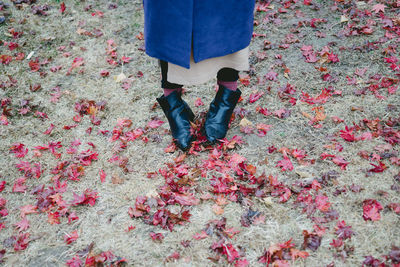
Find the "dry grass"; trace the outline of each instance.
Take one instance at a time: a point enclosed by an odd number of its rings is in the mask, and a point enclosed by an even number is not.
[[[161,108],[151,109],[160,93],[157,61],[138,50],[144,43],[135,37],[143,28],[142,1],[116,1],[118,8],[108,10],[109,1],[65,1],[67,14],[61,15],[58,2],[41,0],[37,4],[51,6],[47,16],[32,15],[29,5],[18,11],[10,2],[8,23],[0,25],[0,40],[12,41],[6,34],[11,27],[25,34],[17,40],[20,46],[17,51],[27,54],[33,50],[40,61],[51,57],[51,62],[41,68],[48,73],[46,77],[30,71],[27,59],[0,68],[0,81],[6,81],[8,74],[18,80],[18,86],[0,90],[0,98],[12,98],[13,115],[9,119],[9,126],[0,125],[0,180],[7,181],[6,189],[0,195],[7,200],[8,216],[4,218],[6,228],[0,231],[0,242],[17,233],[13,225],[20,220],[18,207],[36,203],[35,196],[28,192],[39,184],[51,185],[50,170],[58,161],[46,150],[41,158],[33,158],[33,147],[46,144],[50,141],[62,141],[61,160],[71,158],[64,151],[75,138],[82,142],[79,152],[92,148],[86,143],[93,142],[100,158],[85,169],[85,174],[79,182],[70,182],[63,199],[72,200],[72,192],[82,193],[87,187],[97,191],[100,197],[93,207],[84,206],[72,208],[80,218],[70,225],[64,217],[58,225],[48,225],[46,213],[29,215],[31,240],[36,238],[23,252],[15,252],[3,243],[6,252],[3,264],[10,266],[50,266],[63,265],[78,252],[94,241],[96,252],[111,250],[117,255],[127,259],[129,265],[162,266],[204,266],[228,264],[223,258],[216,264],[206,258],[217,255],[209,248],[216,239],[193,240],[192,235],[200,232],[210,220],[226,217],[228,226],[241,230],[233,239],[232,243],[243,248],[251,267],[261,265],[256,261],[270,245],[293,239],[298,248],[303,242],[302,230],[312,230],[313,222],[293,204],[293,197],[288,203],[279,203],[275,198],[270,206],[253,197],[253,210],[261,211],[266,217],[265,224],[242,227],[239,220],[246,208],[230,201],[222,215],[216,215],[212,210],[213,201],[202,201],[200,205],[191,207],[191,222],[183,226],[176,226],[172,232],[131,219],[127,212],[139,195],[153,194],[164,182],[160,174],[154,179],[147,178],[147,173],[157,171],[175,158],[179,153],[168,154],[163,151],[171,141],[167,124],[162,125],[153,135],[160,142],[155,142],[150,134],[148,144],[137,139],[119,154],[128,157],[132,172],[126,173],[116,165],[109,162],[115,143],[109,142],[109,136],[98,134],[98,130],[107,130],[111,133],[119,118],[130,118],[133,128],[144,127],[153,116],[164,119]],[[272,128],[264,138],[240,132],[238,117],[233,123],[227,138],[240,134],[247,143],[234,151],[257,167],[257,176],[263,172],[276,176],[287,185],[301,178],[294,171],[307,172],[310,178],[318,178],[331,169],[340,173],[336,183],[322,189],[343,221],[352,226],[355,233],[350,242],[355,252],[344,261],[334,257],[329,244],[334,236],[335,221],[327,224],[328,229],[322,240],[320,248],[306,259],[293,262],[294,266],[320,266],[335,262],[336,266],[359,266],[367,254],[376,257],[389,253],[391,245],[400,245],[399,215],[387,209],[381,212],[383,218],[377,222],[365,221],[362,217],[362,200],[370,198],[376,199],[383,205],[400,201],[399,194],[389,188],[400,167],[393,165],[383,172],[366,177],[366,170],[372,166],[356,154],[361,150],[372,152],[376,146],[385,143],[383,137],[351,144],[336,136],[344,148],[340,153],[349,163],[345,171],[328,160],[319,160],[321,153],[337,153],[323,146],[332,143],[331,138],[346,126],[366,119],[397,117],[400,109],[399,91],[381,101],[371,94],[356,96],[353,91],[364,87],[367,78],[377,73],[387,76],[394,76],[384,63],[380,50],[365,52],[350,50],[354,46],[363,44],[368,40],[376,40],[384,34],[377,25],[375,34],[344,38],[334,37],[345,25],[338,23],[341,14],[332,12],[324,1],[316,1],[322,4],[318,12],[299,4],[305,18],[295,16],[292,10],[285,14],[280,14],[281,24],[261,23],[265,13],[258,12],[255,17],[261,24],[254,29],[258,33],[266,33],[267,37],[256,37],[251,44],[251,60],[256,75],[262,77],[272,69],[278,73],[277,81],[258,86],[256,76],[251,77],[251,86],[240,86],[245,101],[253,90],[266,91],[265,95],[253,105],[243,101],[239,106],[251,112],[246,117],[250,122],[270,124]],[[296,86],[296,97],[303,91],[315,96],[331,84],[335,90],[342,90],[342,96],[333,96],[323,105],[327,116],[320,129],[312,128],[301,112],[313,113],[312,106],[300,101],[294,106],[280,100],[276,92],[288,83]],[[45,171],[40,179],[27,179],[28,193],[12,193],[12,185],[21,175],[15,167],[19,160],[9,153],[10,146],[17,142],[25,144],[30,153],[22,160],[40,162]],[[328,65],[331,74],[335,73],[338,79],[336,83],[324,82],[314,67],[319,64],[306,64],[299,48],[303,45],[312,45],[317,52],[330,42],[337,42],[332,48],[340,59],[339,63]],[[309,158],[316,159],[315,164],[307,167],[294,163],[295,170],[291,172],[281,172],[275,165],[283,156],[279,153],[268,154],[267,146],[305,149]],[[75,129],[64,130],[62,126],[73,124],[74,104],[81,99],[107,101],[105,110],[99,112],[101,125],[93,126],[86,115]],[[300,28],[302,39],[285,50],[277,47],[298,21],[316,17],[329,19],[318,28],[327,34],[326,38],[316,38],[314,28]],[[205,112],[213,97],[215,80],[199,86],[187,86],[186,100],[196,113]],[[133,58],[131,63],[114,68],[106,62],[106,48],[108,39],[113,39],[117,45],[117,54]],[[48,115],[50,119],[42,120],[33,116],[16,114],[22,99],[29,99],[31,105]],[[272,111],[285,107],[291,109],[291,116],[283,120],[273,116],[265,117],[254,110],[258,104]],[[354,70],[368,67],[362,82],[354,86],[347,84],[346,76],[353,76]],[[335,190],[353,184],[361,185],[364,189],[361,193],[346,192],[334,197]],[[201,152],[199,156],[189,155],[184,162],[190,166],[201,165],[208,152]],[[266,51],[267,59],[258,62],[256,55],[263,47],[264,40],[269,40],[276,47]],[[113,79],[121,73],[132,79],[132,85],[127,91]],[[77,34],[78,27],[87,30],[100,29],[103,34],[99,38]],[[77,229],[80,237],[69,246],[64,243],[63,236]],[[85,64],[65,76],[75,57],[83,57]],[[275,66],[277,53],[290,71],[290,77],[284,77],[282,68]],[[58,85],[63,93],[58,102],[50,103],[52,89]],[[197,181],[196,190],[206,192],[211,174],[206,179],[202,178]],[[162,243],[156,243],[148,236],[151,231],[164,233],[165,238]],[[177,250],[182,256],[177,262],[164,263],[164,259]],[[200,95],[206,106],[194,107],[194,100]],[[107,173],[106,183],[100,183],[99,173],[100,168]],[[50,136],[42,134],[51,123],[56,126]],[[42,88],[36,92],[31,92],[28,86],[40,83]],[[344,119],[344,123],[334,124],[331,119],[332,115]],[[113,184],[110,179],[114,175],[123,180],[120,184]],[[191,246],[186,248],[181,245],[181,240],[191,240]],[[105,12],[102,18],[90,14],[96,10]],[[48,68],[62,65],[61,71],[53,73]],[[100,77],[101,70],[109,70],[110,77]],[[0,54],[11,54],[5,46],[0,48]],[[137,228],[132,231],[124,232],[131,224]],[[377,195],[378,189],[387,192],[386,196]],[[94,127],[90,136],[85,131],[88,127]],[[387,111],[388,104],[395,106],[396,110]],[[143,72],[143,78],[135,77],[139,71]],[[351,111],[351,107],[359,107],[363,110]],[[274,0],[275,9],[282,5]],[[83,10],[89,5],[93,6],[90,11]],[[61,45],[66,47],[64,51],[57,50]],[[69,58],[62,55],[66,52],[70,53]]]

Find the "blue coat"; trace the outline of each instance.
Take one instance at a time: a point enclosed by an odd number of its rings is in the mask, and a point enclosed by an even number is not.
[[[248,46],[251,40],[253,29],[253,13],[255,4],[255,0],[143,0],[144,10],[144,26],[145,50],[148,55],[186,68],[190,67],[191,44],[192,45],[194,62],[198,62],[209,58],[223,56],[240,50]]]

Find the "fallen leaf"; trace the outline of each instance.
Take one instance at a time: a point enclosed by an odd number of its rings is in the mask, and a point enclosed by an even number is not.
[[[115,76],[114,77],[115,82],[117,83],[121,83],[122,81],[126,79],[126,75],[125,74],[121,72],[119,75]]]
[[[350,20],[345,16],[343,14],[340,18],[340,23],[346,22]]]
[[[78,234],[76,230],[74,231],[73,232],[69,234],[65,234],[64,238],[64,242],[67,244],[71,244],[71,243],[76,241],[78,237]]]
[[[104,183],[105,182],[106,174],[104,171],[105,170],[100,169],[100,173],[99,171],[101,183]]]
[[[374,10],[375,14],[376,14],[380,12],[384,13],[384,9],[387,7],[383,4],[375,4],[372,9],[373,12]]]
[[[224,213],[224,209],[220,206],[216,204],[215,203],[212,207],[214,213],[218,215],[220,215]]]
[[[123,184],[124,182],[124,180],[119,177],[119,176],[115,174],[115,175],[112,176],[111,180],[112,184]]]
[[[376,221],[380,220],[381,216],[380,217],[380,212],[383,208],[379,202],[373,199],[367,199],[363,201],[363,217],[367,222],[367,220]]]

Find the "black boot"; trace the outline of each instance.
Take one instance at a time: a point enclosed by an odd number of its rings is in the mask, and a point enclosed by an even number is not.
[[[164,113],[168,119],[171,131],[174,138],[178,147],[184,151],[190,148],[191,143],[194,139],[190,132],[190,128],[191,126],[190,121],[194,121],[194,115],[192,111],[185,101],[182,99],[180,94],[175,91],[165,97],[164,95],[156,99],[162,108]]]
[[[241,95],[241,92],[238,88],[236,91],[230,90],[219,84],[219,89],[213,101],[211,102],[209,110],[206,116],[204,127],[204,132],[208,141],[213,144],[218,140],[216,139],[221,139],[225,137],[228,129],[228,125],[232,114],[235,107]]]

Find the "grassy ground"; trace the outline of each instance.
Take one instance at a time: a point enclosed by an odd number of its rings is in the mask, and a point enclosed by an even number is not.
[[[184,158],[180,151],[163,152],[171,143],[168,124],[155,99],[161,94],[157,61],[143,53],[143,10],[141,1],[65,1],[65,12],[60,12],[60,2],[39,0],[35,3],[4,2],[9,6],[0,11],[7,19],[0,27],[0,54],[13,57],[8,64],[4,55],[0,59],[0,92],[3,114],[0,124],[0,180],[6,182],[0,197],[6,200],[7,215],[0,217],[5,228],[0,231],[0,254],[3,264],[9,266],[63,266],[77,254],[81,261],[97,255],[96,261],[110,263],[121,257],[130,265],[158,266],[162,265],[181,266],[238,265],[263,266],[261,257],[269,250],[271,263],[282,266],[287,263],[296,266],[360,266],[369,255],[388,265],[399,263],[394,246],[399,246],[399,152],[400,100],[398,87],[399,71],[383,58],[399,58],[398,46],[400,35],[399,4],[394,1],[311,1],[273,1],[269,4],[257,3],[255,35],[250,46],[251,71],[241,74],[240,89],[243,93],[226,140],[240,137],[243,143],[230,146],[203,147],[202,142]],[[199,86],[187,86],[184,98],[198,116],[198,126],[213,98],[216,79]],[[154,212],[164,207],[177,215],[186,209],[191,213],[190,219],[174,226],[172,231],[154,225]],[[139,196],[144,196],[151,213],[132,219],[128,212]],[[192,205],[173,202],[177,192],[172,189],[171,176],[178,183],[180,192]],[[364,219],[369,199],[377,200],[382,210],[373,205],[373,220]],[[87,188],[96,191],[98,197],[92,207],[87,193],[80,202],[73,193],[81,196]],[[214,177],[223,177],[229,190],[217,192]],[[301,257],[287,246],[275,247],[291,239],[295,249],[307,252]],[[349,134],[360,138],[351,142],[343,138],[346,125],[354,128]],[[45,146],[51,142],[61,142],[54,152],[34,147]],[[21,216],[21,207],[32,204],[34,213]],[[63,239],[76,230],[77,240],[68,245]],[[147,125],[156,118],[166,122],[154,129]],[[338,224],[342,220],[349,226],[346,238]],[[16,226],[25,217],[29,222],[29,228],[21,229]],[[262,124],[271,126],[264,137],[258,132]],[[291,163],[286,171],[279,165],[286,156]],[[115,257],[108,260],[98,255],[111,250]],[[163,234],[163,241],[153,241],[151,232]],[[18,170],[19,161],[29,162],[32,167]],[[34,163],[41,164],[40,176],[35,178]],[[74,152],[70,147],[75,139],[81,142]],[[100,170],[106,172],[105,181],[101,183]],[[132,138],[141,128],[144,133],[136,139]],[[345,243],[334,248],[333,239]],[[271,114],[260,114],[260,108],[266,108]],[[203,231],[207,233],[202,239],[194,235]],[[250,101],[256,94],[263,94],[257,101]],[[275,177],[281,184],[274,183],[267,177]],[[205,105],[194,105],[199,97]],[[80,218],[69,222],[72,213]],[[82,174],[74,180],[74,170]],[[300,199],[308,193],[312,200]],[[51,134],[44,133],[53,124]],[[20,60],[16,59],[18,53],[24,53]],[[27,154],[16,157],[27,148]],[[172,197],[169,205],[165,195]],[[231,235],[232,227],[239,232]],[[327,93],[319,97],[324,87]],[[122,57],[130,57],[125,64]],[[295,149],[303,151],[303,158]]]

